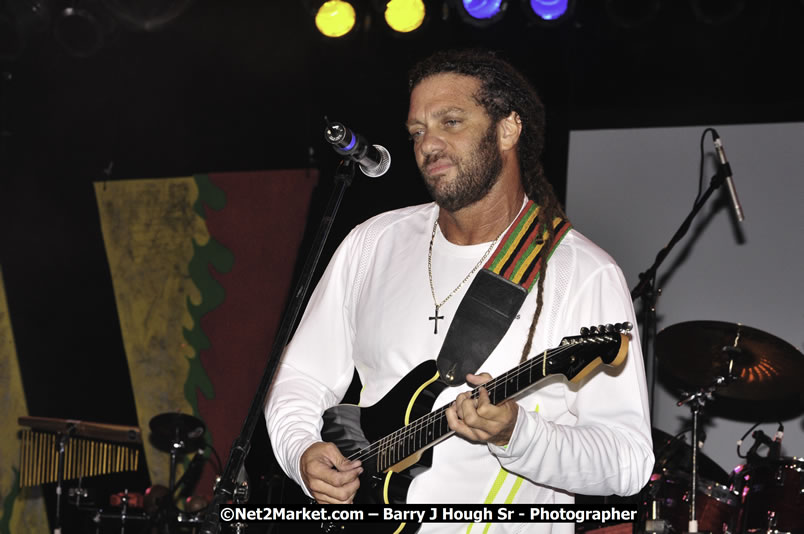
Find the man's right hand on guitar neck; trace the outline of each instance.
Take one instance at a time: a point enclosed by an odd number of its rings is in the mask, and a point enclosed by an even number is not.
[[[301,473],[304,483],[318,503],[327,504],[348,504],[352,502],[360,484],[358,477],[363,471],[360,460],[350,461],[342,455],[336,446],[332,443],[318,442],[309,447],[302,455],[300,463]]]

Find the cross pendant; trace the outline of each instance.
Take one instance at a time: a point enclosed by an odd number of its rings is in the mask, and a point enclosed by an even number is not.
[[[439,319],[443,319],[445,317],[443,316],[439,316],[438,314],[439,306],[435,306],[435,309],[434,316],[429,317],[429,320],[433,320],[434,322],[434,334],[437,334],[437,324]]]

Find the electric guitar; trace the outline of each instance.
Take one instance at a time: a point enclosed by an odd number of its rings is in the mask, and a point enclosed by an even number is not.
[[[406,502],[407,490],[418,468],[426,468],[432,465],[432,447],[454,433],[448,426],[445,414],[448,405],[431,412],[436,397],[448,386],[440,379],[435,360],[428,360],[414,368],[374,405],[363,408],[353,405],[338,405],[323,412],[322,440],[334,443],[348,460],[361,459],[363,472],[360,476],[360,486],[353,502],[361,504],[402,504]],[[627,333],[633,326],[629,323],[580,329],[582,335],[563,338],[559,346],[530,359],[500,376],[484,384],[492,404],[498,404],[522,394],[547,376],[560,374],[577,383],[600,365],[618,366],[626,359],[628,339]],[[416,532],[420,525],[410,522],[397,524],[390,522],[370,525],[351,523],[321,525],[328,531]],[[471,391],[472,398],[478,398],[479,386]]]

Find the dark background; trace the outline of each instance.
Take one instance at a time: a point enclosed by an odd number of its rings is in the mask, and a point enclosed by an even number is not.
[[[342,122],[393,153],[392,170],[383,178],[357,180],[347,195],[328,246],[329,252],[353,225],[382,210],[428,200],[413,163],[404,126],[407,107],[406,71],[416,60],[438,49],[472,45],[497,49],[531,78],[548,108],[548,142],[545,158],[548,175],[563,200],[570,129],[705,125],[804,120],[804,85],[801,74],[804,4],[801,0],[579,0],[565,22],[550,27],[527,20],[516,0],[499,23],[484,29],[467,25],[442,1],[428,1],[429,20],[413,35],[392,34],[369,0],[356,1],[361,25],[349,36],[335,40],[318,35],[306,0],[6,0],[0,4],[0,260],[30,415],[136,425],[137,421],[93,189],[93,181],[185,176],[203,172],[318,167],[322,176],[308,227],[317,225],[337,158],[323,142],[323,115]],[[69,6],[92,15],[94,23],[62,17]]]

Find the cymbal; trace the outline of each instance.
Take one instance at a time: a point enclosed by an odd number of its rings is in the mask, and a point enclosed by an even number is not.
[[[184,452],[199,448],[204,442],[205,425],[201,420],[191,415],[175,412],[168,412],[153,417],[149,422],[152,442],[158,448],[166,452]]]
[[[692,447],[682,439],[674,437],[656,428],[652,428],[653,447],[655,455],[654,473],[666,473],[672,476],[680,473],[691,475],[692,469]],[[696,460],[697,469],[699,476],[710,481],[727,485],[729,476],[726,470],[704,454],[699,449]]]
[[[141,433],[138,427],[64,419],[28,416],[18,417],[18,424],[29,427],[34,430],[62,434],[70,433],[71,436],[87,438],[113,442],[138,444],[142,443]]]
[[[804,355],[788,343],[772,335],[757,329],[743,325],[716,321],[692,321],[675,324],[664,329],[656,336],[656,353],[662,368],[664,370],[687,386],[706,387],[714,385],[719,377],[727,377],[726,381],[715,390],[717,395],[730,398],[750,400],[779,399],[799,394],[800,388],[800,379],[804,374]]]

